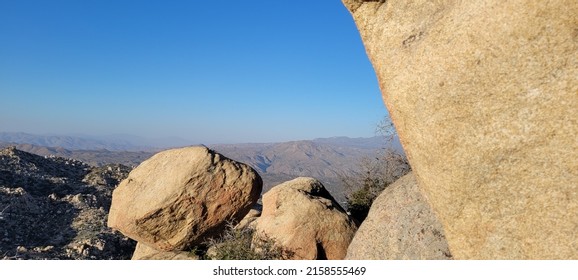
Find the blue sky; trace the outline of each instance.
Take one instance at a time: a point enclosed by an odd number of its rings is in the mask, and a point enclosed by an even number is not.
[[[339,0],[301,1],[168,1],[88,0],[14,1],[0,0],[0,131],[46,134],[84,134],[93,135],[126,134],[155,138],[178,137],[204,143],[272,142],[336,136],[365,137],[374,136],[376,125],[387,113],[382,101],[376,79],[351,16]]]

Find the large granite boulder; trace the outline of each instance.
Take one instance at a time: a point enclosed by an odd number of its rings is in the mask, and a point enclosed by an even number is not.
[[[108,222],[109,227],[117,229],[127,236],[157,250],[164,251],[184,250],[219,234],[229,222],[237,222],[244,217],[258,200],[262,187],[262,181],[259,175],[249,166],[229,159],[204,147],[187,147],[158,153],[134,169],[124,181],[114,190]]]
[[[322,259],[343,259],[347,253],[347,249],[357,229],[356,225],[318,180],[312,178],[300,177],[274,187],[263,195],[263,212],[256,222],[256,241],[263,237],[272,240],[286,252],[288,258],[309,260]]]
[[[502,1],[496,0],[474,1],[382,1],[342,0],[352,14],[377,75],[384,99],[421,188],[441,221],[453,256],[458,259],[577,259],[578,253],[578,123],[578,2],[573,0],[549,1]]]
[[[405,259],[416,260],[439,259],[452,259],[444,234],[443,228],[420,191],[413,173],[409,173],[385,189],[374,201],[367,217],[357,231],[348,249],[346,259],[366,259],[383,260],[387,259],[394,260]]]

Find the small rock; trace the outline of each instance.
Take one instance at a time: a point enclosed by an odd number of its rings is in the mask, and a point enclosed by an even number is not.
[[[260,211],[256,209],[251,209],[247,215],[234,227],[236,230],[240,230],[248,228],[254,228],[256,224],[256,220],[261,216],[261,211]]]
[[[197,260],[200,258],[191,252],[179,251],[160,251],[146,245],[140,242],[138,242],[131,260]]]

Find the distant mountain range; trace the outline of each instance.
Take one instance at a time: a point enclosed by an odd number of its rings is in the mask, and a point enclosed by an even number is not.
[[[71,150],[98,150],[121,151],[159,151],[167,148],[187,146],[197,144],[187,140],[175,137],[170,137],[155,139],[150,139],[132,135],[121,134],[104,136],[91,136],[83,135],[79,136],[67,135],[42,135],[19,132],[0,132],[0,143],[9,144],[27,144],[44,147],[56,147]],[[375,137],[361,138],[337,137],[312,139],[308,141],[318,144],[326,144],[337,147],[348,147],[366,149],[368,148],[373,149],[383,147],[385,144],[384,138],[380,136]],[[273,145],[276,143],[247,144],[219,145],[220,146],[242,146],[253,147],[267,145]],[[392,142],[394,148],[401,150],[400,142],[396,140]]]
[[[177,138],[149,139],[136,136],[128,135],[89,136],[52,135],[40,135],[18,132],[14,133],[10,132],[0,132],[0,142],[19,144],[28,144],[46,147],[58,147],[71,150],[98,150],[121,151],[153,151],[169,147],[190,145],[189,141],[183,139]]]
[[[311,140],[295,141],[279,143],[255,144],[210,145],[209,147],[235,160],[249,164],[253,167],[270,182],[276,184],[282,182],[286,179],[301,176],[308,176],[320,179],[324,183],[336,183],[343,174],[357,169],[362,158],[375,156],[381,149],[385,148],[387,143],[383,137],[359,138],[336,137],[334,138],[323,138]],[[396,138],[389,146],[403,154],[400,143]]]
[[[249,164],[263,177],[265,191],[278,184],[296,177],[305,176],[313,177],[322,181],[339,202],[344,200],[344,190],[339,177],[357,169],[362,158],[375,156],[382,149],[389,147],[403,153],[399,140],[395,138],[389,143],[382,137],[359,138],[337,137],[309,140],[274,143],[260,143],[207,145],[207,146],[232,159]],[[15,146],[17,149],[44,156],[52,155],[80,160],[91,165],[96,166],[113,163],[118,163],[130,166],[135,166],[166,147],[139,146],[136,141],[127,141],[126,138],[109,140],[69,136],[43,136],[21,133],[0,133],[0,147]]]

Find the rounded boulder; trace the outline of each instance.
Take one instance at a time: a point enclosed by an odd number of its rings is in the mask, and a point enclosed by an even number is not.
[[[235,223],[242,219],[257,201],[262,189],[262,179],[250,166],[229,159],[205,147],[200,146],[168,150],[158,153],[135,168],[129,175],[114,191],[108,221],[108,226],[118,230],[127,236],[160,251],[184,250],[202,243],[207,239],[216,236],[226,227],[227,223]]]

